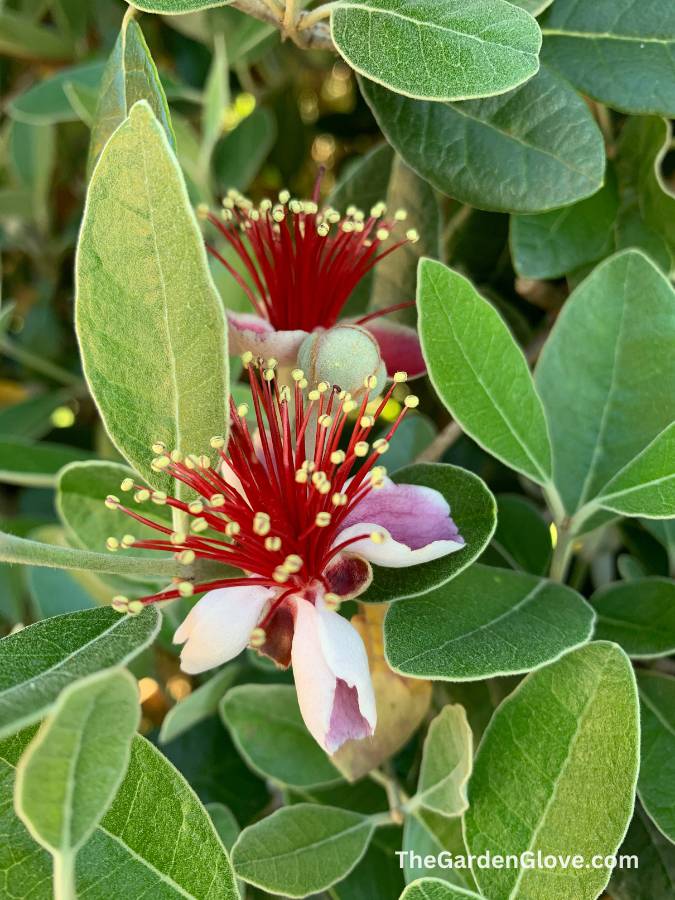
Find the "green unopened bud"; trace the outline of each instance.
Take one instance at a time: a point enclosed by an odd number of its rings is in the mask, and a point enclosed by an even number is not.
[[[369,391],[375,396],[384,389],[386,380],[386,369],[382,359],[377,341],[366,329],[354,324],[340,324],[330,329],[312,332],[303,342],[298,353],[298,363],[311,387],[323,382],[338,386],[357,400],[362,399],[366,384],[373,385]]]

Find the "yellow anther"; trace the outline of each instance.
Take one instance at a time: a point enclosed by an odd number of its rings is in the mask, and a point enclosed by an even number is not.
[[[170,452],[170,457],[173,462],[177,463],[181,463],[183,460],[183,455],[181,451],[175,449]]]
[[[380,241],[385,241],[390,237],[390,232],[385,228],[381,228],[376,231],[376,238]]]
[[[327,481],[327,477],[325,472],[320,470],[313,473],[311,477],[312,483],[317,486]]]
[[[219,508],[224,506],[226,501],[223,494],[213,494],[210,498],[210,505],[215,508]]]
[[[334,450],[330,455],[330,459],[331,463],[335,465],[339,465],[345,461],[346,455],[343,450]]]
[[[136,542],[136,538],[130,534],[124,534],[121,540],[122,547],[127,548],[131,547]]]
[[[250,646],[256,649],[261,647],[265,644],[266,640],[266,633],[264,629],[260,627],[255,627],[251,633],[250,640]]]
[[[337,492],[332,495],[332,502],[334,506],[338,507],[346,505],[348,501],[348,497],[345,493]]]
[[[160,441],[156,441],[158,442],[153,443],[151,448],[153,453],[157,454],[161,454],[165,452],[167,448],[165,444]]]
[[[320,393],[324,393],[330,389],[330,387],[329,383],[325,381],[322,381],[317,384],[317,389]]]
[[[331,489],[331,481],[325,481],[318,485],[316,488],[319,494],[324,495],[328,494]]]
[[[171,459],[167,456],[158,456],[152,459],[151,468],[155,471],[160,471],[166,468],[171,464]]]
[[[139,600],[133,600],[129,602],[127,608],[128,613],[132,615],[138,615],[144,609],[144,604]]]
[[[191,514],[196,515],[200,515],[204,510],[204,504],[200,501],[194,501],[188,504],[188,510]]]
[[[187,533],[180,531],[174,531],[170,536],[170,540],[172,544],[177,545],[183,544],[187,538]]]
[[[299,484],[306,484],[308,481],[308,474],[304,469],[300,469],[295,471],[295,482]]]
[[[327,222],[323,222],[317,226],[317,232],[319,236],[324,237],[328,235],[330,230],[330,226]]]
[[[158,505],[162,505],[166,504],[167,498],[167,493],[160,491],[154,491],[151,496],[152,502]]]
[[[312,460],[305,460],[302,464],[301,468],[305,471],[312,473],[316,470],[316,463]]]
[[[357,408],[357,403],[352,400],[347,400],[343,403],[342,408],[343,411],[347,416]]]
[[[196,533],[200,533],[208,529],[208,524],[207,520],[201,517],[198,517],[191,522],[190,527],[192,531]]]
[[[120,486],[121,490],[127,492],[132,490],[134,486],[134,480],[131,478],[125,478],[122,482]]]
[[[318,527],[325,527],[329,525],[331,521],[331,514],[327,512],[323,511],[316,514],[315,520],[315,525]]]
[[[120,546],[119,540],[113,537],[108,537],[106,540],[106,547],[109,551],[114,552],[118,550]]]
[[[373,449],[380,455],[381,455],[387,452],[390,446],[388,441],[383,438],[379,438],[373,442]]]
[[[246,369],[253,359],[253,353],[250,351],[246,351],[242,354],[241,358],[242,364]]]
[[[281,204],[285,204],[289,202],[291,194],[288,190],[285,189],[279,192],[278,199]]]
[[[201,468],[208,469],[211,465],[211,461],[209,456],[205,454],[201,454],[203,455],[197,457],[197,465]]]
[[[343,221],[340,226],[342,231],[345,233],[353,233],[355,230],[355,224],[350,221]]]
[[[275,369],[278,365],[278,361],[276,358],[272,357],[268,359],[266,364],[268,368],[273,369]]]
[[[377,377],[374,375],[370,375],[365,378],[363,383],[365,387],[371,390],[377,386]]]
[[[303,560],[298,554],[290,554],[285,557],[282,568],[290,574],[294,574],[301,570],[303,564]]]
[[[332,424],[333,420],[331,416],[326,414],[323,414],[318,417],[318,423],[320,427],[325,428],[329,428]]]
[[[305,390],[308,386],[308,382],[306,378],[303,377],[298,383],[298,385],[301,390]]]
[[[105,502],[105,506],[109,509],[115,509],[119,507],[120,502],[119,498],[111,494],[106,497]]]
[[[323,601],[325,607],[329,610],[337,612],[339,610],[341,603],[341,598],[336,594],[331,592],[327,592],[324,596]]]
[[[297,368],[292,370],[291,375],[292,379],[296,382],[298,382],[304,379],[304,373],[302,369]]]
[[[273,380],[275,376],[274,369],[273,369],[268,368],[263,371],[263,376],[264,380],[269,382]]]
[[[248,415],[249,411],[249,406],[245,403],[243,403],[238,405],[237,409],[237,413],[240,418],[244,418]]]
[[[354,205],[349,205],[346,210],[345,214],[348,216],[352,217],[358,212],[358,208]]]
[[[253,518],[253,529],[254,533],[261,536],[265,536],[269,533],[271,526],[270,516],[264,512],[256,512]]]
[[[266,550],[272,552],[276,552],[281,548],[282,542],[280,537],[276,536],[269,536],[265,538],[264,546]]]
[[[122,595],[117,595],[112,598],[111,605],[114,610],[120,613],[126,613],[128,610],[129,601],[128,598]]]
[[[294,199],[289,202],[289,208],[292,213],[296,215],[303,211],[303,207],[301,202],[296,199]]]
[[[383,202],[379,202],[372,207],[370,211],[371,216],[376,218],[380,218],[386,211],[386,204]]]
[[[234,521],[229,521],[225,528],[225,532],[227,536],[232,537],[236,536],[241,532],[241,528],[238,522]]]
[[[396,383],[402,383],[408,380],[408,373],[404,371],[398,371],[394,373],[393,380]]]
[[[364,441],[360,441],[355,444],[354,448],[354,452],[355,456],[360,457],[364,457],[368,454],[369,450],[369,446],[368,442]]]
[[[288,403],[291,398],[291,394],[290,389],[287,385],[283,385],[279,391],[280,401]]]
[[[275,568],[273,575],[273,580],[277,583],[282,584],[288,581],[289,577],[289,573],[284,570],[281,566]]]
[[[273,209],[272,216],[273,220],[277,223],[280,223],[284,221],[286,213],[283,207],[278,206]]]
[[[194,593],[194,587],[192,583],[186,581],[182,581],[177,585],[177,589],[181,597],[191,597]]]
[[[194,561],[196,557],[195,552],[189,549],[187,549],[178,553],[178,558],[179,562],[183,565],[191,565]]]
[[[207,219],[209,212],[209,206],[205,203],[199,203],[196,208],[196,214],[199,219]]]
[[[222,435],[217,435],[210,438],[210,446],[215,449],[222,449],[225,445],[225,439]]]
[[[415,243],[419,240],[419,235],[417,229],[411,229],[406,232],[406,237],[410,242]]]
[[[371,541],[376,544],[381,544],[385,542],[386,536],[381,532],[373,531],[375,532],[371,532],[370,537]]]
[[[134,493],[134,501],[138,503],[142,503],[148,500],[151,496],[151,492],[146,488],[142,488]]]
[[[411,409],[418,407],[419,403],[419,397],[411,394],[405,397],[404,403],[406,407]]]
[[[394,216],[395,221],[401,222],[406,220],[408,215],[407,211],[404,209],[399,209],[395,211]]]
[[[312,389],[314,390],[309,391],[307,396],[310,401],[314,402],[320,399],[320,392],[316,389]]]
[[[361,417],[359,423],[360,427],[365,428],[371,428],[374,424],[375,421],[373,417],[369,415],[365,415]]]

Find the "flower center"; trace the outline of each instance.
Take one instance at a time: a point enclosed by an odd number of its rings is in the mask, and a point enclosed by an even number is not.
[[[224,200],[220,218],[205,209],[199,210],[218,230],[233,249],[243,265],[245,276],[213,247],[207,244],[208,251],[222,263],[245,291],[256,313],[270,322],[276,330],[304,330],[310,332],[319,327],[328,328],[334,325],[355,287],[378,262],[406,243],[418,241],[417,231],[410,228],[402,238],[392,238],[394,232],[408,215],[400,209],[387,219],[385,203],[375,205],[368,215],[351,205],[344,216],[332,208],[318,209],[319,178],[312,201],[292,199],[287,191],[281,191],[277,204],[267,199],[257,206],[237,191],[230,190]]]
[[[258,585],[279,589],[274,608],[291,594],[315,591],[318,585],[330,590],[324,574],[331,561],[351,544],[368,537],[380,542],[382,533],[365,533],[341,542],[338,537],[346,516],[369,492],[383,485],[386,471],[378,462],[407,411],[419,404],[416,396],[408,394],[398,415],[384,436],[370,442],[371,433],[397,385],[405,381],[405,373],[397,373],[391,386],[379,400],[372,414],[368,414],[368,389],[359,404],[338,387],[322,383],[310,391],[302,370],[294,370],[292,387],[280,385],[275,376],[274,361],[254,361],[250,352],[242,357],[248,374],[257,431],[252,434],[247,423],[248,407],[231,402],[231,430],[229,443],[219,436],[210,440],[217,457],[184,455],[155,443],[152,469],[166,473],[190,489],[195,499],[187,501],[125,480],[121,486],[138,503],[166,504],[183,514],[186,528],[172,528],[122,505],[116,496],[107,497],[106,506],[120,509],[140,523],[160,532],[160,537],[137,540],[131,535],[109,539],[108,548],[131,547],[170,551],[186,566],[198,559],[241,568],[247,577],[175,582],[175,586],[136,601],[136,606],[237,584]],[[126,598],[118,598],[117,608],[130,608]],[[366,387],[371,390],[376,386],[371,375]]]

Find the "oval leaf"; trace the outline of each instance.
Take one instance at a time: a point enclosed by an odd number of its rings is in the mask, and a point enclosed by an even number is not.
[[[286,784],[302,787],[338,781],[341,777],[326,755],[307,730],[299,710],[295,688],[287,685],[259,685],[249,684],[232,688],[221,702],[221,714],[241,755],[254,771]]]
[[[639,758],[639,725],[635,680],[629,660],[616,645],[598,642],[569,653],[559,661],[527,676],[495,713],[479,747],[469,788],[469,809],[465,816],[465,834],[470,853],[517,854],[540,851],[545,854],[580,855],[588,861],[595,855],[613,855],[621,843],[632,813]],[[559,896],[594,898],[601,894],[612,872],[609,868],[558,868],[554,871],[538,868],[478,868],[473,871],[482,893],[494,900],[517,896],[550,898],[552,876]]]
[[[671,842],[675,842],[675,679],[659,672],[639,670],[638,683],[641,705],[641,766],[638,787],[640,798],[647,812],[659,829]]]
[[[218,706],[224,695],[240,674],[240,667],[236,665],[228,665],[203,684],[193,691],[171,708],[163,719],[158,740],[161,745],[169,742],[181,735],[200,722],[216,713]]]
[[[541,69],[537,76],[513,91],[489,99],[450,103],[415,101],[389,91],[373,82],[361,80],[361,90],[385,136],[407,164],[440,191],[463,202],[482,209],[511,212],[540,212],[567,204],[591,195],[601,187],[605,165],[603,137],[586,105],[569,85],[549,70]]]
[[[464,548],[438,560],[406,568],[395,569],[373,566],[374,579],[371,585],[365,593],[359,596],[359,602],[387,602],[407,597],[415,597],[449,581],[466,568],[483,552],[494,532],[496,523],[496,501],[483,481],[471,472],[451,465],[424,463],[401,468],[390,477],[397,483],[427,486],[440,492],[449,503],[451,514],[466,543]]]
[[[63,69],[56,74],[36,84],[13,98],[8,108],[12,118],[32,124],[55,124],[60,122],[77,121],[77,117],[65,91],[67,85],[74,85],[80,88],[97,89],[100,83],[104,68],[104,62],[90,62]]]
[[[41,718],[52,706],[62,689],[72,682],[101,669],[125,664],[151,643],[160,629],[160,612],[151,606],[137,617],[122,616],[109,608],[87,610],[51,618],[30,626],[0,641],[0,736],[10,734]]]
[[[598,614],[594,634],[597,639],[613,641],[621,645],[630,657],[639,659],[652,658],[669,655],[675,652],[675,583],[668,578],[636,578],[631,581],[608,585],[597,591],[589,601]]]
[[[355,70],[377,82],[407,96],[433,100],[456,100],[500,94],[524,82],[537,72],[541,35],[537,24],[529,14],[502,0],[479,0],[467,6],[462,0],[427,0],[421,3],[402,3],[398,0],[339,0],[332,10],[331,33],[338,51]]]
[[[40,844],[65,861],[87,840],[104,815],[120,785],[129,763],[131,742],[140,722],[139,696],[135,679],[123,669],[97,673],[68,686],[61,694],[47,719],[21,759],[17,768],[15,793],[17,813]]]
[[[420,313],[420,337],[431,380],[438,394],[465,432],[496,457],[540,484],[546,484],[550,479],[551,467],[549,438],[543,409],[524,356],[497,310],[479,295],[467,279],[434,260],[422,260],[419,267],[418,302]]]
[[[87,456],[87,452],[70,446],[44,442],[39,443],[18,439],[0,439],[0,481],[5,483],[43,487],[54,487],[56,480],[56,474],[63,466]]]
[[[675,895],[675,846],[666,839],[652,823],[640,804],[636,804],[634,816],[623,844],[620,849],[620,855],[627,854],[637,858],[637,864],[629,867],[616,867],[608,888],[611,897],[615,900],[653,900],[660,897],[665,898]]]
[[[453,817],[461,815],[467,807],[467,783],[471,772],[473,757],[473,739],[464,708],[459,705],[447,705],[430,724],[425,741],[415,802],[442,815]]]
[[[326,889],[346,876],[356,865],[366,851],[375,827],[370,818],[348,810],[302,803],[282,809],[243,831],[232,849],[232,859],[237,875],[250,883],[267,891],[293,898],[301,898]]]
[[[529,671],[555,659],[567,650],[585,643],[592,634],[594,614],[584,599],[572,589],[527,574],[475,565],[454,581],[422,596],[391,605],[385,621],[385,650],[388,662],[395,670],[411,676],[453,681],[473,680]]]
[[[150,447],[157,440],[184,453],[205,452],[211,435],[226,428],[227,362],[224,314],[211,278],[200,233],[189,205],[183,179],[164,132],[146,102],[140,101],[107,144],[93,173],[78,247],[76,321],[85,373],[110,435],[134,468],[153,486],[167,488],[170,480],[152,471]]]

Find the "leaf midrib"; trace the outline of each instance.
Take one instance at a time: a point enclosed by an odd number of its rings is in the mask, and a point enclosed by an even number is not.
[[[361,821],[350,827],[330,836],[287,852],[280,853],[270,856],[256,856],[255,859],[246,860],[239,864],[239,868],[247,865],[251,866],[261,862],[267,862],[277,860],[282,860],[302,854],[320,847],[326,844],[332,843],[352,833],[365,828],[367,830],[374,827],[368,818],[364,817]]]

